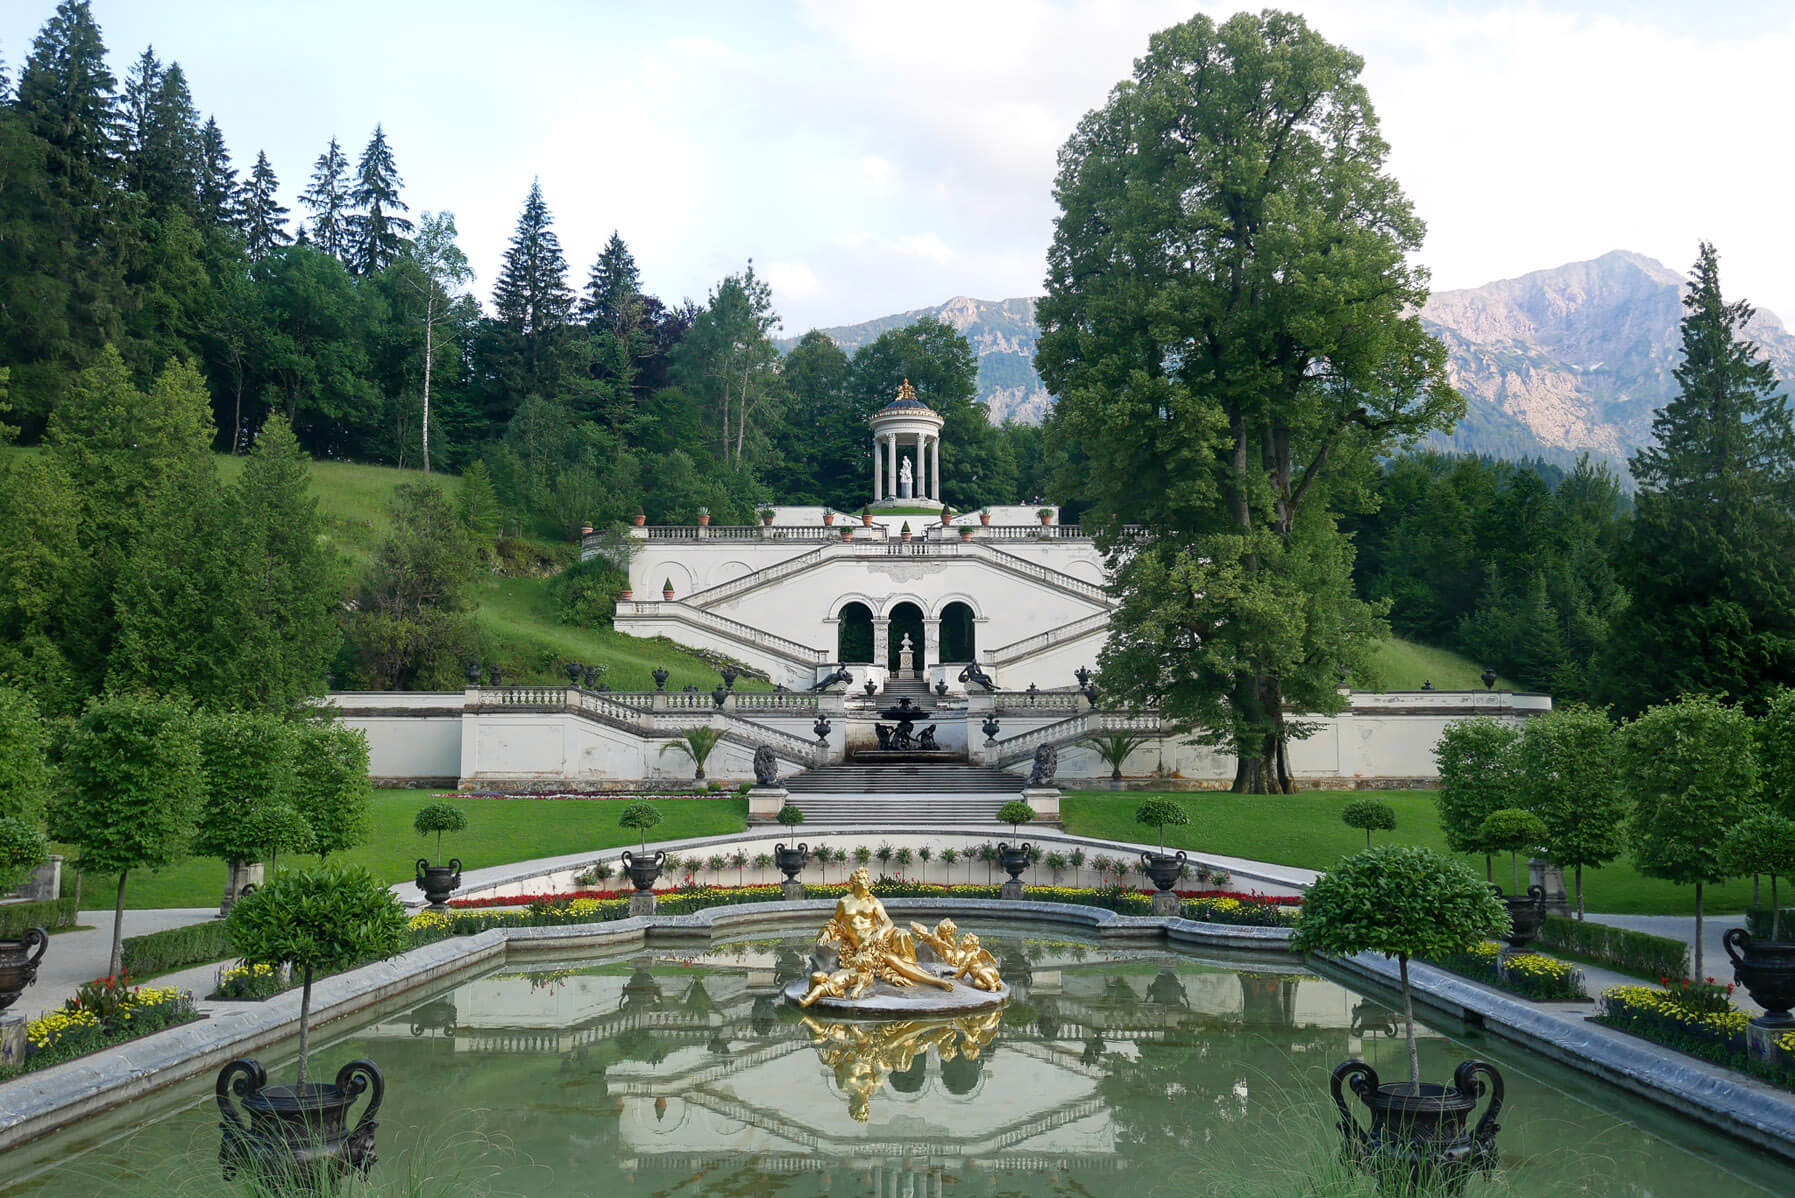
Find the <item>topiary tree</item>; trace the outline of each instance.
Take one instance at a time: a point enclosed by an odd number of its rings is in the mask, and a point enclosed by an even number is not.
[[[1694,977],[1704,977],[1702,958],[1703,886],[1730,876],[1719,856],[1719,847],[1727,832],[1752,810],[1759,785],[1752,723],[1743,712],[1704,695],[1653,706],[1622,730],[1622,777],[1634,800],[1630,824],[1630,845],[1633,864],[1645,875],[1695,887],[1696,926],[1693,941]]]
[[[1781,911],[1776,878],[1795,873],[1795,821],[1775,811],[1761,811],[1748,816],[1727,833],[1719,849],[1723,866],[1734,875],[1768,875],[1770,880],[1772,913],[1772,940],[1781,940]]]
[[[1440,958],[1469,949],[1488,937],[1504,933],[1510,925],[1504,905],[1470,868],[1429,848],[1409,845],[1381,845],[1343,859],[1310,886],[1302,906],[1292,944],[1300,951],[1345,956],[1370,951],[1397,958],[1404,1011],[1411,1093],[1419,1093],[1420,1073],[1408,965],[1411,957]]]
[[[294,804],[312,831],[312,850],[322,859],[365,843],[371,832],[371,787],[369,779],[369,745],[363,732],[337,725],[300,724],[295,730]]]
[[[663,756],[670,751],[681,751],[693,761],[695,768],[695,780],[701,781],[705,779],[705,764],[709,755],[723,736],[723,730],[706,726],[689,729],[677,734],[677,738],[664,745],[660,751]]]
[[[52,776],[47,757],[48,734],[35,700],[27,692],[0,685],[0,818],[14,818],[34,831],[41,822],[51,794]]]
[[[0,816],[0,895],[4,895],[18,885],[49,857],[49,842],[36,827],[15,816]]]
[[[310,825],[293,805],[283,802],[262,804],[248,818],[245,832],[248,842],[256,847],[256,856],[267,862],[269,880],[275,875],[279,852],[314,852],[314,838]]]
[[[420,835],[436,834],[436,865],[441,865],[442,834],[446,832],[461,832],[467,827],[467,817],[460,808],[444,803],[427,804],[414,815],[413,828]]]
[[[640,836],[642,851],[646,850],[646,832],[662,822],[663,817],[656,807],[646,802],[637,802],[626,805],[619,815],[619,826],[625,829],[637,831]]]
[[[1152,826],[1156,829],[1161,855],[1165,853],[1163,830],[1165,826],[1187,826],[1190,822],[1189,816],[1180,804],[1164,798],[1153,798],[1142,803],[1135,812],[1135,821],[1139,824]]]
[[[1435,750],[1441,785],[1434,792],[1441,828],[1449,848],[1460,853],[1482,853],[1486,859],[1486,882],[1492,878],[1491,850],[1478,839],[1483,822],[1491,812],[1512,805],[1519,730],[1485,716],[1448,723]]]
[[[1765,805],[1791,818],[1795,818],[1795,687],[1784,686],[1773,691],[1768,698],[1765,712],[1757,724],[1758,758]]]
[[[1529,720],[1522,731],[1515,772],[1517,805],[1538,814],[1548,828],[1543,847],[1554,863],[1574,870],[1577,918],[1584,916],[1583,868],[1603,866],[1618,857],[1623,847],[1627,813],[1627,795],[1620,776],[1618,736],[1606,712],[1574,704]]]
[[[805,817],[801,809],[787,801],[777,813],[775,817],[776,822],[785,827],[794,827],[804,823]]]
[[[1112,767],[1111,781],[1120,781],[1123,777],[1122,768],[1127,759],[1136,749],[1153,739],[1145,735],[1122,732],[1103,732],[1086,738],[1104,762]]]
[[[1518,852],[1524,849],[1534,850],[1543,844],[1549,832],[1543,820],[1531,812],[1516,808],[1503,808],[1491,813],[1480,828],[1479,837],[1488,849],[1496,851],[1505,850],[1511,854],[1511,894],[1518,896],[1522,893],[1518,883]]]
[[[198,730],[190,707],[183,701],[140,694],[102,696],[91,700],[62,743],[62,786],[48,810],[51,838],[77,847],[79,867],[92,872],[117,873],[114,928],[107,974],[116,977],[119,973],[126,878],[133,868],[161,869],[187,854],[193,837],[194,822],[206,790]]]
[[[1017,835],[1020,826],[1034,820],[1037,813],[1030,805],[1019,799],[1013,799],[1003,804],[996,813],[996,818],[1001,822],[1008,824],[1012,827],[1012,836]]]
[[[232,944],[246,963],[274,966],[289,963],[300,972],[302,989],[299,1031],[297,1082],[303,1087],[307,1078],[310,1006],[314,976],[391,956],[404,947],[407,921],[403,906],[363,868],[324,866],[312,870],[288,872],[235,903],[226,921]]]
[[[1342,820],[1347,826],[1364,830],[1366,835],[1366,848],[1371,848],[1371,833],[1375,830],[1392,831],[1397,826],[1395,811],[1387,802],[1371,799],[1357,799],[1347,802],[1342,809]]]

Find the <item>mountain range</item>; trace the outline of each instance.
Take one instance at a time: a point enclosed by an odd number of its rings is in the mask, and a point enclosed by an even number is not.
[[[1677,392],[1672,372],[1679,358],[1682,276],[1649,257],[1625,251],[1470,288],[1434,293],[1421,311],[1423,323],[1448,348],[1448,377],[1467,400],[1467,414],[1452,434],[1433,437],[1434,447],[1511,458],[1536,456],[1567,464],[1583,451],[1619,461],[1648,440],[1653,413]],[[823,331],[850,353],[883,332],[932,315],[966,335],[979,359],[978,394],[993,419],[1039,423],[1054,404],[1032,366],[1037,335],[1034,298],[986,301],[958,296],[946,303]],[[1761,309],[1746,330],[1784,383],[1795,380],[1795,338],[1775,315]]]

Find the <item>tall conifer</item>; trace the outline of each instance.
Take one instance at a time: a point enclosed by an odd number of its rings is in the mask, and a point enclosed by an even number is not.
[[[588,324],[607,327],[617,333],[639,313],[639,305],[629,303],[640,296],[640,273],[632,254],[615,229],[591,270],[587,290],[581,302],[580,315]]]
[[[494,307],[507,335],[510,375],[521,399],[527,393],[545,393],[554,372],[563,332],[573,317],[574,297],[567,284],[567,263],[552,227],[553,217],[546,205],[538,180],[534,181],[505,255],[493,293]]]
[[[208,118],[201,132],[198,190],[200,219],[211,227],[227,226],[235,227],[237,223],[236,204],[238,181],[221,131],[214,118]]]
[[[382,128],[379,124],[358,163],[356,180],[348,195],[353,208],[347,223],[351,267],[356,274],[366,276],[378,273],[408,250],[412,222],[402,216],[409,208],[400,198],[402,183]]]
[[[259,151],[255,164],[240,191],[238,203],[240,225],[250,261],[260,261],[291,240],[284,226],[288,211],[278,200],[278,181],[264,153]]]
[[[326,150],[315,162],[311,182],[300,197],[301,202],[312,211],[313,217],[307,237],[309,244],[347,264],[349,254],[348,223],[350,212],[349,181],[349,162],[333,136]]]

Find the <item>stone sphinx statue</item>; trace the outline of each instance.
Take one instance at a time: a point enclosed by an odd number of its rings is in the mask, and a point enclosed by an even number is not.
[[[1030,787],[1049,788],[1054,787],[1057,773],[1057,748],[1052,745],[1040,745],[1035,752],[1033,767],[1029,782]]]
[[[753,766],[758,787],[769,788],[776,786],[778,781],[778,768],[776,756],[771,748],[763,745],[756,749],[753,759]]]

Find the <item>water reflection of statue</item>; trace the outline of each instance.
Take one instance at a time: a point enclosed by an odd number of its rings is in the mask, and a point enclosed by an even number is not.
[[[930,973],[916,963],[914,937],[895,926],[878,898],[872,895],[870,873],[862,866],[849,875],[849,894],[843,895],[818,937],[818,949],[833,948],[836,954],[836,968],[811,973],[809,991],[799,1000],[802,1007],[809,1007],[822,997],[859,998],[878,981],[905,988],[921,984],[952,991],[953,983]]]
[[[823,1064],[831,1070],[847,1099],[850,1116],[857,1122],[868,1122],[871,1099],[893,1073],[906,1073],[934,1047],[944,1064],[961,1057],[974,1061],[995,1038],[1002,1017],[997,1012],[960,1018],[876,1023],[826,1021],[805,1015],[803,1023]]]
[[[904,458],[901,463],[899,475],[900,491],[900,498],[911,498],[913,489],[913,474],[909,458]]]

